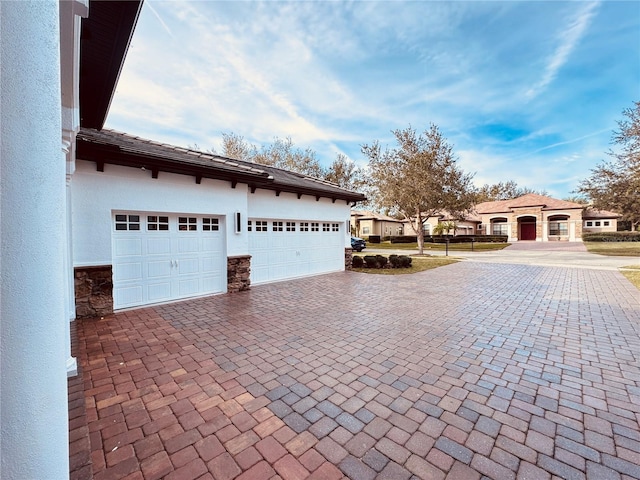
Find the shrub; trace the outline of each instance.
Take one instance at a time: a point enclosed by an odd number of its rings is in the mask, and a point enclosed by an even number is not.
[[[412,258],[408,256],[404,255],[402,255],[398,257],[400,268],[410,268],[412,263]]]
[[[477,235],[479,236],[475,236],[475,241],[487,243],[505,243],[509,240],[507,235]]]
[[[376,268],[377,262],[376,256],[370,255],[366,255],[368,256],[364,256],[364,262],[367,268]]]
[[[381,237],[378,235],[370,235],[368,238],[368,242],[371,243],[381,243]]]
[[[396,243],[416,243],[417,241],[417,236],[408,236],[404,235],[406,236],[394,236],[390,237],[391,244]]]
[[[412,261],[411,257],[403,255],[399,256],[394,254],[389,256],[389,258],[381,255],[367,255],[363,257],[353,256],[352,265],[355,268],[363,268],[361,267],[378,269],[389,268],[407,268],[411,267]]]
[[[583,241],[594,242],[640,242],[640,232],[601,232],[599,233],[585,233],[582,237]]]

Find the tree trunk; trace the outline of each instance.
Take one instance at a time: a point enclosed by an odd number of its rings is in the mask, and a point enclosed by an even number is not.
[[[424,230],[421,215],[420,209],[417,209],[416,216],[416,226],[415,230],[417,235],[417,240],[419,252],[420,255],[423,255],[424,247]]]

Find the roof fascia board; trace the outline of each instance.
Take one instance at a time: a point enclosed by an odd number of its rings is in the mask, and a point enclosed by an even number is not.
[[[206,178],[247,184],[253,189],[252,194],[257,189],[261,189],[298,194],[298,199],[302,195],[306,195],[331,199],[335,198],[347,201],[364,201],[365,197],[360,194],[351,195],[339,192],[329,192],[317,189],[291,186],[276,182],[268,172],[254,173],[248,172],[244,173],[218,166],[214,164],[210,166],[183,163],[160,157],[155,157],[147,153],[136,154],[131,152],[123,152],[119,146],[103,143],[95,143],[79,137],[77,143],[77,158],[95,162],[99,165],[109,164],[135,168],[156,169],[163,172]]]

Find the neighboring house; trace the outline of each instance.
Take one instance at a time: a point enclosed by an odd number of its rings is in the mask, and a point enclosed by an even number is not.
[[[350,221],[351,231],[358,237],[368,237],[372,235],[376,236],[385,237],[403,235],[404,229],[404,222],[395,218],[374,212],[365,210],[351,210]]]
[[[552,241],[558,240],[571,241],[580,241],[582,236],[582,220],[583,205],[536,194],[527,194],[514,199],[480,203],[476,207],[475,211],[482,218],[478,233],[490,235],[507,235],[509,243],[521,240]]]
[[[348,225],[350,206],[365,196],[302,175],[153,142],[102,128],[140,10],[142,1],[106,2],[79,0],[0,3],[1,145],[2,166],[0,214],[1,252],[0,403],[2,407],[0,442],[0,478],[67,478],[69,474],[67,375],[76,374],[76,363],[71,354],[70,324],[76,317],[205,294],[242,290],[248,285],[344,269],[345,253],[350,247]]]
[[[448,231],[448,235],[471,235],[478,234],[477,229],[481,221],[480,217],[473,212],[466,214],[463,219],[456,218],[447,212],[442,212],[441,214],[432,216],[423,221],[423,227],[425,236],[436,235],[438,224],[446,222],[453,222],[457,229]],[[415,231],[410,224],[409,221],[405,221],[405,231],[407,235],[416,235]]]
[[[521,240],[542,241],[580,241],[584,232],[616,231],[618,215],[612,212],[585,209],[583,205],[536,194],[529,194],[513,199],[479,203],[474,211],[465,216],[464,220],[458,220],[445,212],[439,215],[430,217],[423,222],[425,235],[433,235],[438,224],[444,222],[454,222],[457,227],[455,232],[451,231],[449,235],[506,235],[510,243]],[[405,228],[406,234],[415,234],[407,221]]]
[[[590,233],[613,232],[617,232],[617,224],[618,220],[621,216],[613,212],[603,210],[599,210],[588,207],[584,209],[582,217],[583,221],[583,233]]]

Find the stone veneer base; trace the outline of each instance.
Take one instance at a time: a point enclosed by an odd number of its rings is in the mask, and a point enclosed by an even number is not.
[[[250,273],[251,255],[240,255],[238,256],[231,256],[227,258],[227,293],[233,293],[250,289]]]

